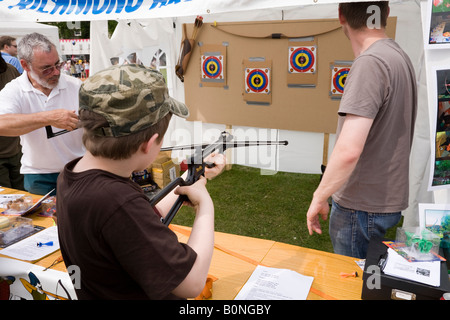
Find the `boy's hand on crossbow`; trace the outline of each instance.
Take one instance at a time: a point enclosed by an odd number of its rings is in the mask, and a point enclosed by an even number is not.
[[[212,179],[218,175],[222,172],[224,168],[226,163],[226,159],[224,155],[216,152],[214,152],[205,158],[205,163],[212,164],[214,165],[212,166],[206,166],[205,170],[205,174],[204,174],[207,179]]]
[[[206,184],[206,180],[204,177],[200,177],[195,183],[189,186],[181,186],[175,189],[174,192],[177,195],[184,195],[188,197],[189,201],[185,201],[184,204],[192,207],[196,208],[202,205],[205,205],[213,203],[205,186]]]

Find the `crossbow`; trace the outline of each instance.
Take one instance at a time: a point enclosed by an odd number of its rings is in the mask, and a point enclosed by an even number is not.
[[[208,156],[213,153],[224,153],[226,149],[240,147],[279,145],[287,145],[289,141],[232,141],[234,137],[230,133],[223,131],[218,140],[210,144],[205,144],[180,146],[161,148],[161,151],[183,150],[192,149],[196,150],[187,162],[188,167],[186,179],[179,177],[174,180],[153,197],[150,201],[150,203],[153,207],[175,188],[178,186],[188,186],[193,184],[202,176],[204,176],[205,168],[212,168],[216,164],[205,161]],[[184,201],[188,201],[188,197],[184,195],[180,195],[171,208],[166,217],[161,220],[165,225],[169,225],[172,220],[181,207]]]

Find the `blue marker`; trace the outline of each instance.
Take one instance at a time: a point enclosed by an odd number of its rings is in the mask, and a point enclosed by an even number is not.
[[[38,247],[47,246],[53,246],[53,241],[48,241],[50,242],[44,243],[38,242],[37,245]]]

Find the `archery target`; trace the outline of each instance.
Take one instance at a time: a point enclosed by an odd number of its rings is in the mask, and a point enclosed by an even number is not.
[[[202,58],[202,78],[205,79],[223,79],[224,75],[223,74],[223,57],[222,55],[218,56],[209,56],[203,55]]]
[[[315,46],[309,46],[307,47],[289,47],[289,60],[288,64],[290,73],[316,73],[316,51],[317,51]]]
[[[350,70],[350,68],[346,67],[333,67],[332,71],[331,86],[331,93],[334,94],[342,94],[344,90],[344,87],[347,76]]]
[[[247,93],[270,93],[270,68],[245,68],[245,89]]]

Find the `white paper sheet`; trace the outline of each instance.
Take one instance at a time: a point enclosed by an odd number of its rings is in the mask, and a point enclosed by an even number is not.
[[[52,253],[60,248],[58,239],[57,226],[52,226],[41,231],[35,234],[16,243],[9,246],[1,251],[1,254],[18,259],[28,261],[34,261]],[[46,245],[39,247],[36,243],[47,243],[49,242],[52,241],[54,245],[50,246]]]
[[[247,282],[240,291],[235,298],[235,300],[306,300],[307,296],[309,292],[314,278],[312,277],[302,275],[292,270],[273,268],[261,266],[257,266]]]
[[[396,252],[390,248],[388,250],[388,256],[386,264],[383,270],[386,274],[393,276],[418,282],[438,287],[440,284],[440,279],[441,261],[419,262],[410,262],[403,258]]]

